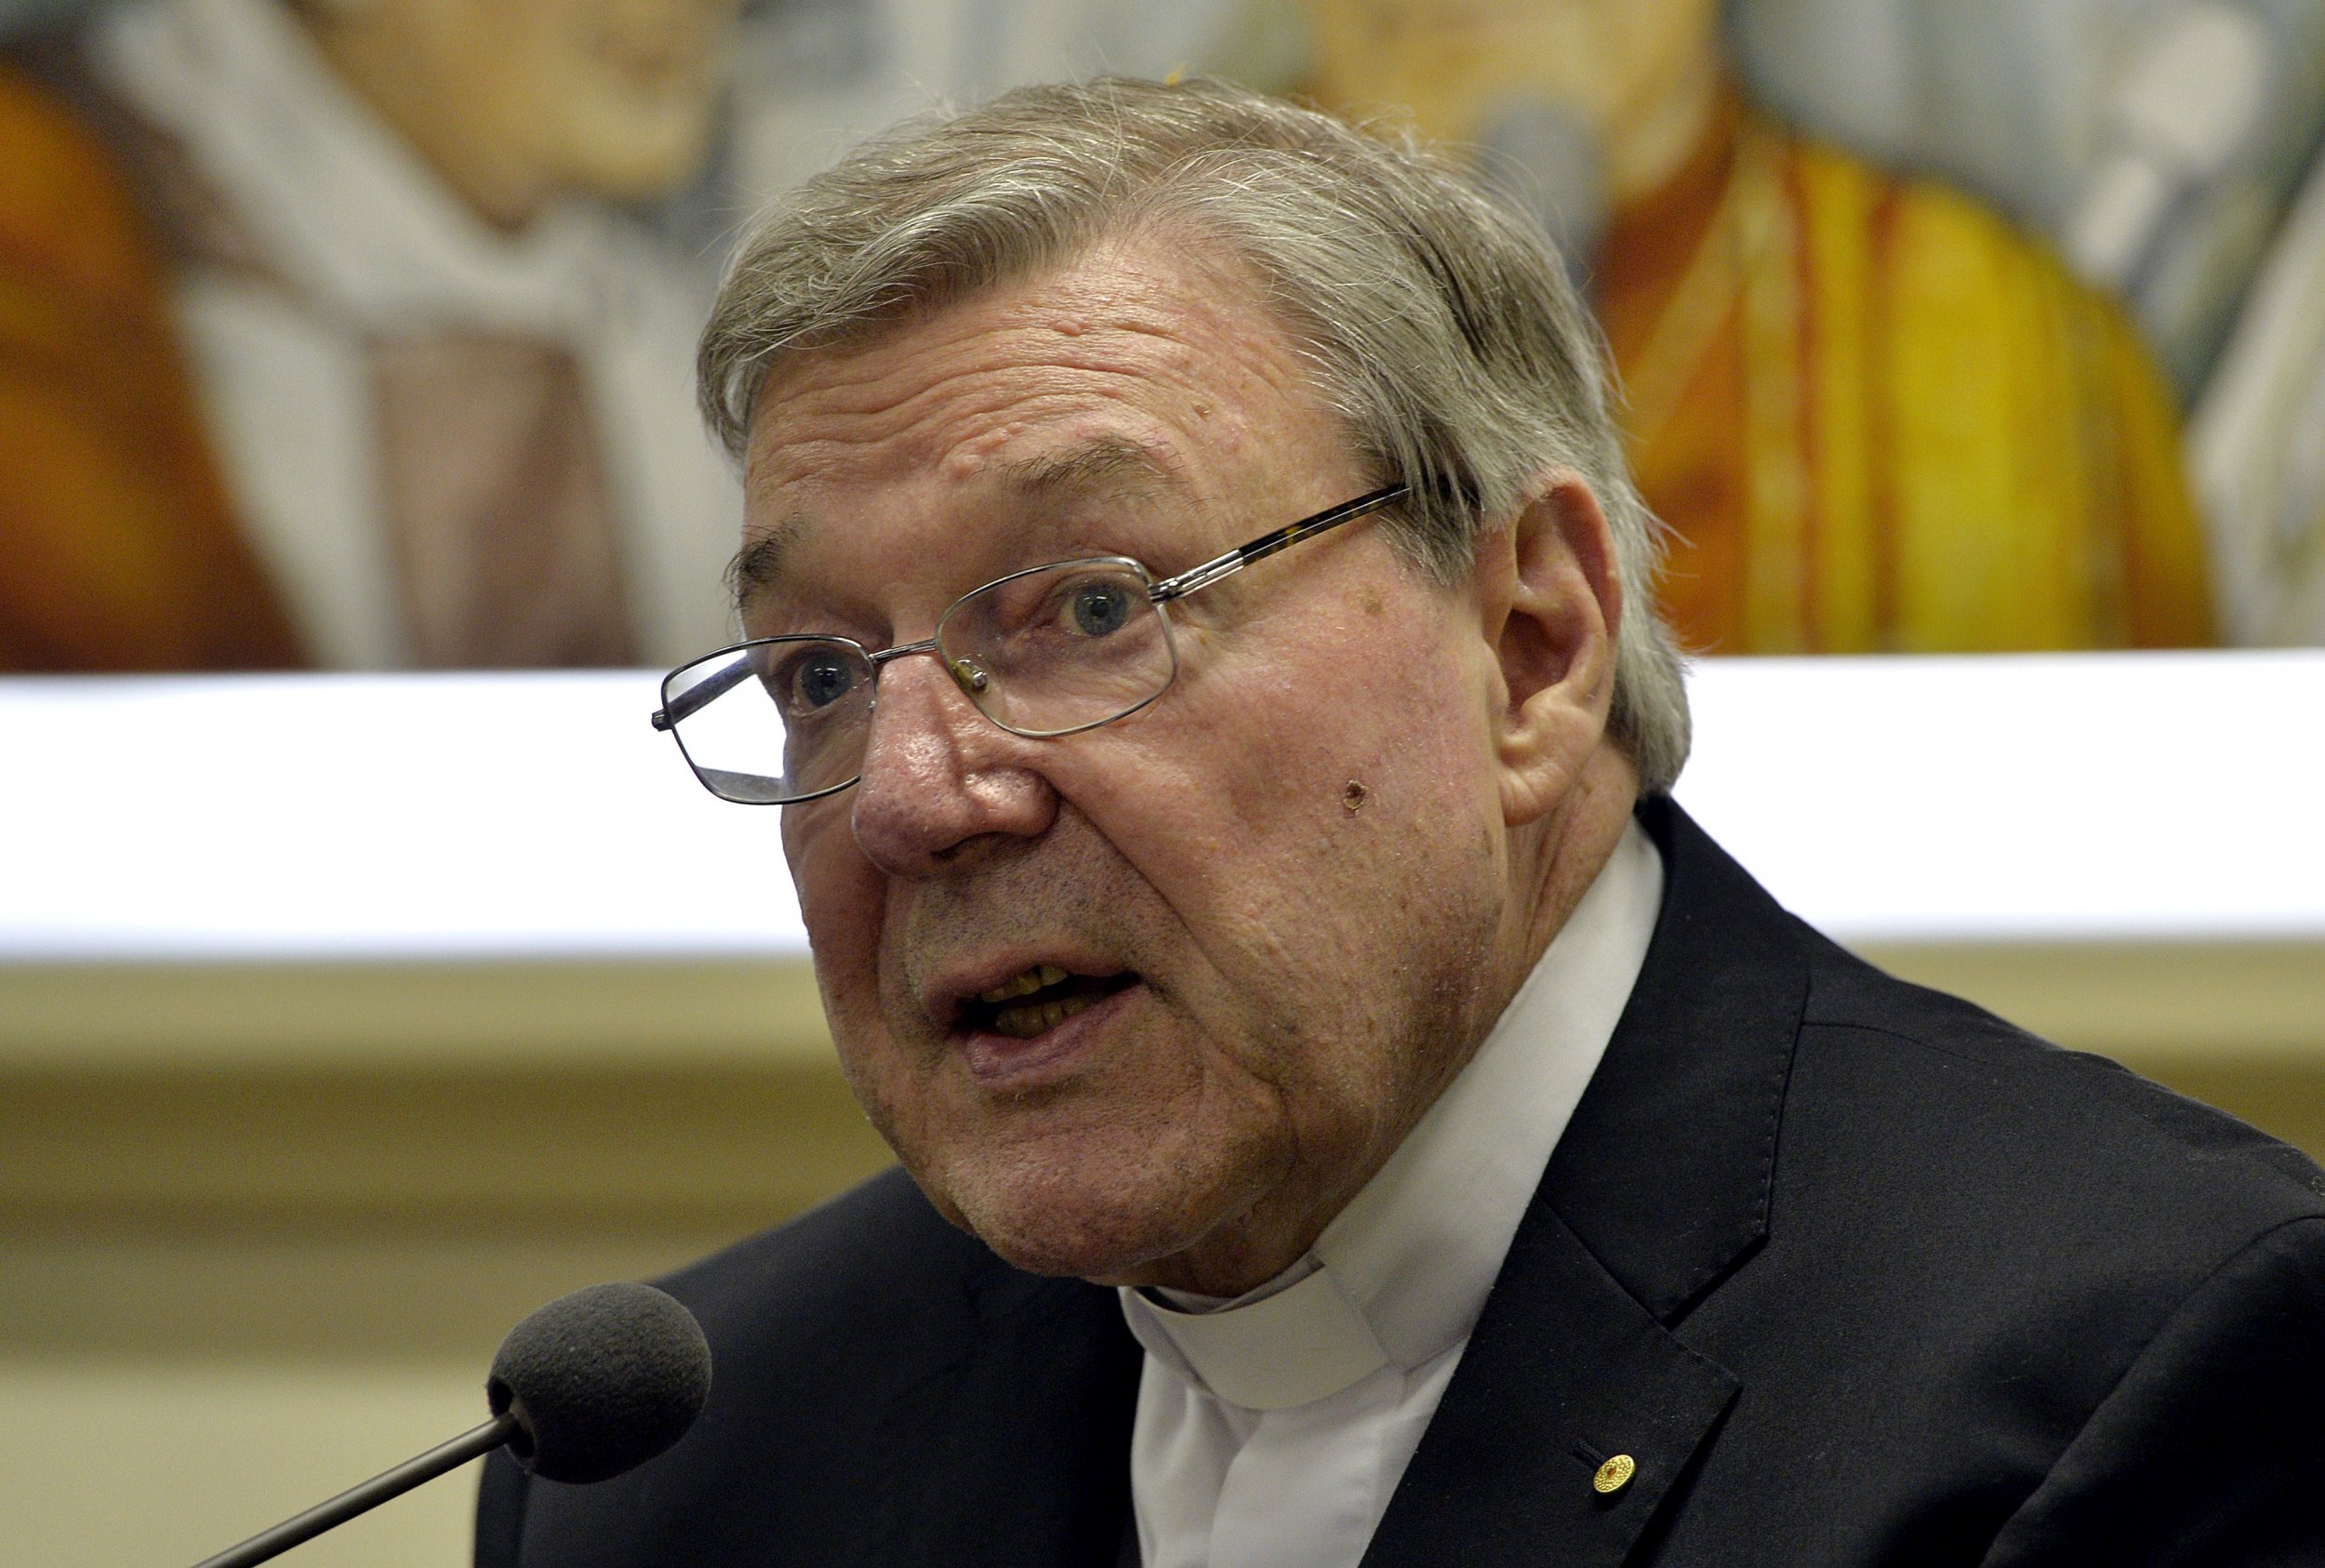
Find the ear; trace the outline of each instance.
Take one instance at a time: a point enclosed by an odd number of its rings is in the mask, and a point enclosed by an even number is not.
[[[1565,800],[1603,739],[1613,694],[1616,640],[1623,606],[1611,531],[1594,493],[1577,473],[1556,469],[1531,485],[1520,511],[1508,525],[1480,540],[1474,569],[1482,638],[1495,674],[1493,727],[1504,820],[1515,827],[1548,816]]]

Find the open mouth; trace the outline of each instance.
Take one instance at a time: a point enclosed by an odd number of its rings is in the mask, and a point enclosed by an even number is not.
[[[1020,1039],[1031,1039],[1136,982],[1138,977],[1134,971],[1095,977],[1074,974],[1052,964],[1035,964],[1003,983],[963,1003],[958,1027],[967,1032],[990,1032]]]

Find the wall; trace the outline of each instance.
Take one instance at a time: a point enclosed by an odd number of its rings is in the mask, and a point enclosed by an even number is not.
[[[800,963],[0,965],[0,1505],[9,1560],[63,1568],[193,1561],[483,1418],[482,1374],[508,1324],[547,1296],[598,1279],[648,1275],[801,1209],[884,1164],[884,1152],[846,1095]],[[1891,945],[1870,950],[1899,972],[1971,995],[2072,1045],[2104,1051],[2325,1154],[2325,943]],[[312,1568],[428,1568],[463,1562],[472,1478],[440,1482],[307,1548],[296,1559]]]

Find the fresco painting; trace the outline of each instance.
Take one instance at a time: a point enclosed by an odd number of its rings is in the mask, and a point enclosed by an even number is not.
[[[92,671],[282,667],[299,661],[298,642],[269,581],[241,538],[172,317],[166,272],[145,232],[133,190],[104,142],[33,78],[0,62],[0,670]]]
[[[2268,251],[2190,433],[2192,466],[2211,516],[2234,641],[2253,646],[2325,644],[2325,162],[2319,162]]]
[[[1500,124],[1567,116],[1580,128],[1570,156],[1597,159],[1597,179],[1532,179],[1534,188],[1603,192],[1604,217],[1572,237],[1629,398],[1626,423],[1641,493],[1676,533],[1664,593],[1677,630],[1692,648],[1713,653],[1913,652],[2202,645],[2213,639],[2201,529],[2179,464],[2178,423],[2168,387],[2120,305],[2076,278],[2039,243],[1948,186],[1897,176],[1775,121],[1740,98],[1715,0],[1315,1],[1318,94],[1336,106],[1408,106],[1425,134],[1510,157]]]
[[[126,268],[158,276],[178,352],[148,361],[90,320],[81,359],[190,387],[205,439],[134,520],[98,495],[18,494],[4,503],[35,580],[4,591],[42,601],[60,633],[20,656],[28,666],[114,669],[301,665],[357,669],[613,665],[677,658],[724,635],[718,577],[739,510],[732,482],[695,428],[688,393],[700,273],[619,207],[689,182],[711,153],[730,3],[712,0],[604,5],[596,0],[138,0],[100,9],[27,62],[57,143],[125,218],[107,243]],[[133,470],[148,438],[138,420],[91,405]],[[152,637],[155,625],[216,621],[205,636]],[[220,488],[233,526],[215,525]],[[132,576],[145,607],[122,597]],[[43,383],[33,364],[10,378]]]
[[[726,635],[717,583],[739,502],[691,414],[691,337],[737,216],[902,113],[1062,73],[1209,70],[1445,139],[1524,200],[1564,246],[1621,372],[1634,466],[1674,545],[1663,596],[1699,653],[1962,652],[2325,642],[2325,0],[1206,0],[1169,8],[1056,0],[0,0],[0,667],[15,670],[518,667],[674,662]]]

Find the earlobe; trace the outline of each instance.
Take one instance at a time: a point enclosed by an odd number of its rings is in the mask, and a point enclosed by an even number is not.
[[[1513,827],[1548,816],[1563,803],[1603,738],[1613,693],[1615,644],[1623,605],[1612,535],[1597,498],[1578,474],[1560,469],[1540,476],[1509,525],[1481,542],[1477,566],[1485,640],[1493,651],[1500,686],[1495,737],[1505,820]]]

